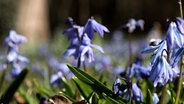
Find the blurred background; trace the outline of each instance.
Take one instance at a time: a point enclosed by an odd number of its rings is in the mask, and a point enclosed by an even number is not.
[[[166,20],[174,18],[179,16],[179,8],[177,0],[0,0],[0,40],[3,40],[6,35],[8,35],[9,30],[12,29],[16,30],[19,33],[27,36],[29,40],[29,43],[33,45],[37,44],[41,42],[46,42],[53,38],[58,31],[62,34],[63,29],[67,29],[64,24],[64,20],[68,17],[72,17],[77,24],[82,25],[86,23],[87,19],[92,16],[99,22],[106,26],[111,32],[119,28],[122,24],[126,24],[129,18],[141,19],[145,20],[145,28],[144,33],[148,32],[153,26],[156,23],[161,25],[161,29],[165,30],[168,25]]]

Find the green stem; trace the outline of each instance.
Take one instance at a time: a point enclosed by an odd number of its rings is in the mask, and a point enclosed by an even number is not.
[[[129,37],[129,62],[131,65],[132,61],[132,34],[130,32]]]
[[[180,72],[178,83],[177,89],[177,93],[176,97],[175,104],[178,104],[179,99],[181,90],[182,76],[182,70],[184,67],[184,54],[181,59]]]
[[[161,101],[160,104],[166,104],[164,102],[166,91],[167,83],[163,86],[162,91]]]
[[[80,68],[81,62],[80,58],[81,59],[79,56],[77,64],[77,68]]]
[[[4,79],[4,78],[6,74],[6,70],[3,70],[0,80],[0,93],[3,85]]]
[[[180,12],[180,17],[183,18],[183,15],[182,4],[181,0],[178,1]]]
[[[178,83],[177,89],[177,93],[176,97],[175,104],[178,104],[179,99],[181,91],[182,75],[182,70],[184,67],[184,55],[182,55],[180,67],[180,73]],[[178,1],[178,2],[180,10],[180,17],[183,18],[183,15],[182,4],[181,0]]]

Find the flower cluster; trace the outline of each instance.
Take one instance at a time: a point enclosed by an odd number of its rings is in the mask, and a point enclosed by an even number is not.
[[[130,97],[134,97],[132,98],[137,102],[143,102],[143,96],[142,92],[139,87],[138,87],[136,83],[131,83],[126,80],[127,79],[122,79],[122,80],[118,78],[117,78],[113,85],[113,92],[115,96],[120,95],[122,95],[128,102],[130,99]],[[131,93],[132,90],[132,95]],[[122,83],[123,82],[125,83]]]
[[[64,56],[74,56],[75,59],[80,61],[83,62],[84,62],[86,56],[87,57],[89,62],[90,62],[94,61],[94,57],[92,48],[94,48],[98,50],[103,53],[104,53],[103,49],[99,46],[91,43],[92,39],[93,39],[94,35],[95,32],[100,33],[98,34],[102,37],[104,36],[104,32],[109,32],[109,30],[104,26],[95,21],[93,18],[88,19],[87,24],[86,22],[85,26],[79,26],[73,23],[73,19],[69,18],[68,18],[66,23],[71,25],[72,27],[64,31],[64,34],[66,34],[68,38],[69,41],[71,41],[71,44],[67,49],[64,54]]]
[[[23,44],[23,43],[27,42],[27,41],[26,37],[23,36],[16,33],[16,31],[12,30],[9,32],[9,36],[7,38],[6,36],[5,43],[6,44],[8,48],[8,52],[6,58],[6,67],[9,63],[11,66],[11,75],[14,77],[16,77],[22,70],[23,69],[26,67],[29,62],[29,60],[25,57],[21,55],[20,55],[19,51],[19,47],[18,46]]]
[[[179,72],[177,65],[184,51],[183,44],[184,46],[184,33],[183,28],[184,30],[184,24],[183,26],[184,21],[183,19],[178,17],[176,20],[171,22],[168,29],[166,34],[166,38],[158,42],[159,41],[155,41],[156,44],[150,44],[152,45],[144,50],[143,49],[143,53],[153,53],[152,59],[151,62],[152,67],[151,71],[150,80],[154,83],[154,87],[156,87],[158,84],[163,86],[164,85],[169,81],[171,81],[172,82],[174,78],[178,76]]]

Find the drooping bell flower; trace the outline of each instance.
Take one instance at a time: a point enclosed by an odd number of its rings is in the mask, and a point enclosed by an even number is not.
[[[150,79],[153,83],[153,84],[155,88],[158,84],[163,86],[164,85],[169,81],[173,81],[173,80],[176,76],[176,75],[173,70],[169,63],[167,61],[165,57],[163,56],[159,56],[161,57],[158,57],[155,63],[154,63],[152,68],[151,71],[152,74],[150,74]]]
[[[153,102],[154,104],[158,104],[159,100],[158,95],[155,93],[153,93],[152,96]]]
[[[104,36],[104,32],[109,32],[109,30],[103,25],[102,25],[96,21],[92,18],[90,20],[89,18],[85,26],[84,27],[84,33],[86,33],[91,40],[93,39],[94,35],[95,32],[99,33],[99,34],[102,38]]]
[[[103,49],[99,46],[94,44],[91,44],[91,41],[87,35],[88,34],[83,34],[82,38],[80,39],[82,39],[80,43],[75,44],[71,44],[64,54],[65,58],[67,56],[74,56],[75,59],[78,59],[80,57],[81,60],[79,61],[84,61],[85,59],[85,57],[87,57],[89,62],[95,61],[94,60],[93,52],[92,48],[94,48],[98,50],[103,53],[104,53]]]
[[[175,49],[182,48],[184,44],[184,36],[177,27],[181,25],[178,24],[177,26],[175,22],[171,22],[168,29],[166,34],[166,38],[168,50],[171,50]]]
[[[139,87],[138,87],[136,83],[132,83],[132,87],[133,99],[137,102],[143,102],[143,96],[142,92]]]

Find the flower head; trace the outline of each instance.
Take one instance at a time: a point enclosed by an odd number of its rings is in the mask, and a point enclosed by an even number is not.
[[[183,36],[184,34],[184,20],[182,18],[178,17],[176,19],[176,24],[178,29]]]
[[[161,57],[158,57],[155,63],[154,63],[152,68],[151,71],[152,74],[150,76],[151,81],[153,82],[155,88],[157,85],[157,84],[161,84],[162,86],[166,84],[169,80],[172,81],[174,81],[172,80],[176,77],[177,73],[176,75],[173,70],[167,61],[164,56],[159,56]]]
[[[93,44],[91,44],[91,41],[87,35],[88,34],[84,34],[82,37],[82,39],[80,43],[75,44],[71,44],[67,50],[64,54],[64,56],[74,56],[75,59],[78,59],[80,57],[82,62],[83,61],[85,60],[85,57],[87,57],[89,62],[95,61],[94,60],[93,52],[92,48],[94,48],[102,52],[102,53],[104,52],[102,48],[100,46]]]
[[[137,102],[142,102],[143,100],[143,95],[140,89],[137,85],[136,83],[131,83],[126,81],[126,79],[120,80],[122,79],[117,78],[113,85],[113,92],[115,96],[121,95],[121,96],[125,97],[126,101],[127,101],[131,98],[129,97],[133,97],[133,99]],[[131,93],[130,89],[132,90],[132,94],[129,93]]]
[[[104,32],[109,32],[109,31],[105,26],[100,24],[97,22],[92,18],[90,20],[89,18],[85,26],[84,27],[84,34],[85,32],[92,41],[95,32],[98,32],[101,37],[105,36],[104,35]]]
[[[132,86],[133,99],[138,102],[143,102],[143,96],[142,92],[139,87],[138,87],[136,83],[133,83]]]
[[[9,36],[5,39],[5,43],[10,47],[12,47],[16,45],[20,45],[26,42],[27,42],[27,41],[26,37],[23,36],[16,33],[16,31],[12,30],[9,32]]]
[[[133,19],[129,19],[128,24],[127,22],[126,27],[128,27],[128,32],[131,33],[137,28],[135,27],[140,27],[143,31],[144,27],[144,21],[140,19],[141,20],[136,21],[136,20],[132,18]]]
[[[57,73],[52,75],[50,81],[51,86],[52,85],[61,83],[60,82],[60,78],[64,77],[62,73],[60,72]]]
[[[157,104],[159,101],[158,95],[155,93],[154,94],[153,92],[152,97],[154,104]]]
[[[179,31],[175,22],[171,22],[168,29],[166,36],[167,46],[169,50],[176,49],[183,47],[184,43],[184,36],[180,31],[180,29]]]
[[[129,71],[128,69],[127,78],[130,79],[131,79],[133,75],[134,75],[137,80],[140,80],[141,78],[145,78],[149,77],[150,73],[150,69],[143,66],[142,63],[141,59],[140,58],[136,58],[138,59],[131,65]]]

